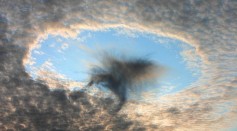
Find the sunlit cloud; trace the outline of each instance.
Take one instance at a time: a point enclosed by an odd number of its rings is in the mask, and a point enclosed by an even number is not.
[[[146,1],[139,0],[125,1],[45,1],[41,0],[31,1],[11,1],[3,0],[0,5],[0,86],[1,102],[4,106],[0,106],[0,117],[1,115],[0,128],[3,130],[12,130],[16,129],[23,130],[46,130],[55,130],[59,129],[64,130],[135,130],[225,130],[235,123],[237,116],[236,112],[237,106],[236,96],[237,58],[236,47],[237,35],[236,9],[237,3],[234,1],[194,1],[192,0],[183,2],[161,1],[150,0]],[[49,91],[49,84],[37,80],[33,80],[25,70],[25,64],[30,63],[34,66],[34,59],[30,58],[32,54],[32,50],[38,48],[40,42],[46,39],[49,34],[54,35],[59,35],[66,38],[72,38],[76,39],[81,30],[92,30],[97,31],[119,27],[140,32],[147,32],[180,40],[190,44],[196,50],[186,50],[182,54],[189,67],[201,69],[199,80],[194,83],[187,89],[177,93],[163,96],[158,99],[148,103],[135,101],[126,103],[125,107],[121,110],[120,114],[110,114],[109,109],[114,107],[114,99],[107,99],[89,95],[85,92],[55,91]],[[53,68],[49,61],[45,63],[45,68]],[[43,77],[48,74],[41,71]],[[53,76],[60,77],[54,73]]]

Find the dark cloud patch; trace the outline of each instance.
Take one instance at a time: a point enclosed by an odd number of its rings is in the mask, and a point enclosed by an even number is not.
[[[180,110],[179,109],[175,107],[170,107],[172,108],[168,108],[167,111],[167,112],[172,114],[175,115],[180,114]]]
[[[99,85],[97,84],[101,84],[110,90],[119,98],[120,102],[118,109],[118,112],[120,109],[126,101],[127,99],[127,94],[129,89],[133,91],[135,91],[137,86],[138,87],[143,85],[142,84],[148,81],[152,84],[152,79],[154,82],[159,74],[159,70],[161,70],[161,66],[159,69],[159,66],[152,61],[144,58],[128,58],[115,56],[108,53],[103,53],[105,54],[101,56],[99,66],[95,66],[95,67],[91,69],[91,75],[90,80],[87,86],[91,86],[94,84]]]

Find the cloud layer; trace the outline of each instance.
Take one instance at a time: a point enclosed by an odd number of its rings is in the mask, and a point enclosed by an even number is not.
[[[232,0],[203,1],[193,0],[184,0],[177,2],[162,0],[158,1],[154,0],[109,1],[97,1],[59,0],[55,1],[37,0],[14,1],[1,0],[0,5],[0,99],[2,105],[0,108],[0,129],[5,130],[10,129],[43,130],[116,130],[191,130],[220,130],[229,126],[237,117],[236,110],[237,82],[237,52],[236,48],[237,38],[237,2]],[[133,102],[127,103],[124,112],[115,116],[107,113],[109,103],[114,103],[112,99],[95,98],[85,93],[79,92],[56,91],[54,92],[49,91],[48,86],[41,83],[42,82],[32,80],[25,71],[24,65],[29,58],[30,50],[38,45],[36,44],[49,34],[61,35],[64,37],[76,37],[77,33],[82,29],[96,30],[109,28],[122,27],[166,36],[182,40],[196,48],[195,53],[200,56],[203,63],[201,66],[202,75],[198,81],[189,89],[179,93],[168,96],[164,96],[157,101],[152,103],[140,103]]]
[[[91,74],[89,82],[86,86],[90,87],[94,84],[98,85],[101,84],[113,92],[119,99],[120,103],[118,107],[117,111],[119,111],[127,100],[127,95],[129,90],[134,91],[140,86],[144,83],[152,83],[162,72],[162,68],[153,62],[145,59],[143,58],[130,58],[130,59],[123,57],[124,58],[119,58],[119,56],[114,56],[108,53],[102,53],[105,54],[100,57],[101,61],[100,66],[96,66],[91,69]]]

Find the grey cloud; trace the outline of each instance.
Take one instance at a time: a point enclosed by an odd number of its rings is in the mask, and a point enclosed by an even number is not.
[[[135,86],[140,86],[145,82],[149,81],[149,83],[152,83],[152,79],[154,82],[155,80],[161,73],[162,68],[153,62],[144,58],[128,58],[116,56],[106,53],[103,54],[100,59],[101,60],[99,65],[101,65],[102,66],[97,66],[91,69],[91,75],[90,80],[87,86],[89,87],[93,85],[94,84],[101,84],[101,83],[110,90],[119,98],[120,102],[119,106],[117,110],[118,112],[122,107],[123,105],[127,100],[128,91],[129,89],[133,91],[136,90]]]
[[[175,115],[175,114],[179,114],[180,113],[179,109],[176,108],[176,107],[172,107],[168,109],[167,112],[171,113]]]
[[[236,103],[236,97],[232,94],[229,98],[227,94],[230,90],[234,95],[236,91],[236,80],[236,74],[237,70],[236,65],[237,59],[233,57],[225,57],[236,55],[237,13],[237,2],[233,0],[227,1],[222,0],[212,1],[187,0],[175,2],[165,0],[161,1],[150,0],[145,2],[144,1],[134,0],[128,2],[124,1],[83,1],[73,0],[69,1],[59,0],[55,1],[37,0],[15,1],[1,0],[0,5],[0,93],[1,108],[0,109],[0,126],[1,130],[13,129],[32,130],[45,130],[44,126],[49,130],[94,130],[98,129],[137,130],[155,129],[153,127],[163,130],[189,129],[220,130],[233,121],[236,116],[236,113],[229,112],[222,114],[220,118],[210,117],[215,111],[213,107],[217,106],[221,106],[223,102],[231,102]],[[183,39],[189,41],[191,45],[195,47],[197,52],[201,57],[204,62],[202,66],[203,73],[198,85],[193,88],[186,91],[165,97],[165,100],[170,101],[171,107],[180,111],[180,115],[172,115],[164,118],[169,108],[165,107],[161,111],[154,107],[162,106],[162,103],[149,105],[144,105],[143,108],[150,107],[146,109],[153,112],[153,114],[143,115],[141,120],[139,116],[134,114],[134,109],[141,107],[145,103],[138,103],[125,115],[131,115],[133,118],[118,114],[112,117],[107,111],[107,103],[114,103],[113,100],[107,100],[95,98],[85,93],[61,91],[50,92],[47,86],[37,81],[33,81],[25,71],[23,61],[29,52],[30,47],[35,42],[36,38],[51,29],[55,31],[62,29],[66,29],[73,30],[71,25],[75,25],[77,22],[82,26],[88,25],[91,27],[100,25],[105,28],[107,24],[123,24],[129,27],[134,27],[134,25],[141,30],[150,31],[167,34],[171,34],[177,38]],[[150,118],[157,122],[156,127],[151,122]],[[199,106],[190,107],[195,102]],[[224,89],[225,93],[220,92],[219,88]],[[204,108],[207,104],[211,107],[208,109]],[[125,105],[125,110],[132,108]],[[163,124],[168,121],[172,123]],[[214,76],[219,79],[213,79]],[[191,92],[200,92],[195,94]],[[132,104],[129,101],[127,105]]]

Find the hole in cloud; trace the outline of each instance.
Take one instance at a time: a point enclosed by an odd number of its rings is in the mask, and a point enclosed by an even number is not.
[[[90,66],[97,63],[97,56],[99,51],[106,51],[121,55],[126,55],[140,58],[140,57],[149,59],[167,68],[169,70],[164,77],[160,78],[155,85],[145,88],[141,96],[148,99],[151,96],[159,97],[160,96],[184,90],[195,82],[200,75],[200,71],[201,61],[199,56],[195,52],[195,48],[179,40],[160,36],[154,34],[121,28],[109,29],[96,31],[86,30],[82,30],[76,38],[71,39],[60,36],[51,35],[49,34],[47,38],[41,41],[39,47],[32,50],[31,54],[30,63],[26,64],[26,69],[33,79],[40,79],[46,82],[50,87],[58,89],[66,86],[72,89],[82,89],[82,88],[88,80]]]

